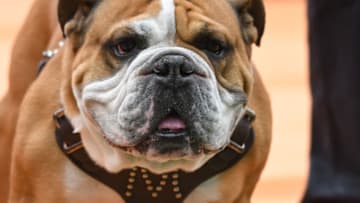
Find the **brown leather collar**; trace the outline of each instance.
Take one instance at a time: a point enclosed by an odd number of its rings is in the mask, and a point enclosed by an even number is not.
[[[61,150],[72,162],[84,172],[115,191],[128,203],[156,203],[163,202],[180,203],[198,186],[205,181],[230,168],[243,158],[251,148],[254,142],[254,132],[251,126],[254,119],[255,115],[251,110],[247,110],[243,118],[239,122],[232,136],[230,145],[211,159],[202,167],[196,171],[189,173],[181,171],[175,171],[171,173],[157,175],[152,173],[145,169],[139,168],[124,170],[116,174],[112,174],[95,164],[90,158],[86,151],[83,147],[80,135],[73,133],[73,128],[65,115],[63,110],[59,110],[54,116],[56,125],[55,136],[58,144]]]

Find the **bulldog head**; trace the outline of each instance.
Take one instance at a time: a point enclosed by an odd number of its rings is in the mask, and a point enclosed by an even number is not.
[[[251,46],[254,42],[259,44],[264,25],[264,12],[261,0],[225,1],[221,0],[101,0],[59,0],[59,20],[67,40],[63,57],[64,80],[61,92],[64,107],[76,130],[80,132],[86,149],[92,159],[110,172],[117,172],[123,169],[138,166],[146,168],[156,173],[166,172],[179,169],[190,171],[197,169],[216,153],[227,145],[251,90],[253,80],[250,60]]]

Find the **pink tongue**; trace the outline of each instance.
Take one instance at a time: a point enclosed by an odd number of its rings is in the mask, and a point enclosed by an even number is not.
[[[183,120],[179,118],[175,117],[168,117],[161,122],[159,126],[159,130],[168,130],[172,132],[178,132],[184,130],[185,130],[186,126]]]

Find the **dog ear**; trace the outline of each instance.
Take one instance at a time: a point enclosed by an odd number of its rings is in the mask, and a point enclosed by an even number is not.
[[[260,46],[261,40],[264,32],[265,26],[265,9],[264,5],[263,0],[229,0],[235,9],[238,15],[242,28],[242,32],[243,36],[246,41],[246,42],[251,43],[255,42],[257,44],[256,45]]]
[[[66,36],[75,31],[80,31],[85,21],[99,0],[59,0],[58,7],[58,19],[64,36]],[[72,22],[71,26],[69,27],[65,26],[70,22]]]

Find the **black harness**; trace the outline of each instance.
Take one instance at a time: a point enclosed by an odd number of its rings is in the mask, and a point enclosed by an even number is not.
[[[124,199],[126,203],[180,203],[198,186],[205,181],[230,168],[243,158],[250,149],[254,142],[254,132],[251,125],[255,117],[254,113],[248,110],[236,128],[232,137],[230,145],[211,159],[201,168],[191,173],[180,171],[175,171],[171,173],[156,175],[145,169],[139,168],[124,170],[116,174],[112,174],[95,164],[91,159],[84,148],[79,134],[73,134],[73,129],[70,123],[66,117],[63,110],[61,110],[55,113],[54,118],[56,122],[56,129],[55,133],[57,142],[60,148],[64,153],[76,166],[89,175],[115,191]]]
[[[54,115],[55,125],[56,123],[55,137],[59,147],[64,154],[68,158],[79,168],[87,174],[115,191],[124,199],[126,203],[158,203],[162,202],[171,203],[182,203],[187,196],[198,186],[202,183],[232,167],[242,159],[250,150],[254,142],[255,137],[252,124],[255,118],[255,113],[251,110],[247,108],[244,115],[237,125],[232,135],[230,144],[206,163],[206,164],[196,171],[189,173],[182,171],[176,171],[160,175],[154,174],[147,170],[142,168],[134,168],[122,171],[116,174],[110,173],[92,161],[83,146],[80,134],[74,134],[72,126],[62,110],[57,111]],[[43,59],[39,64],[39,73],[44,68],[48,60],[52,58],[58,51],[58,49],[43,52]],[[64,42],[60,42],[59,47],[63,46]]]

